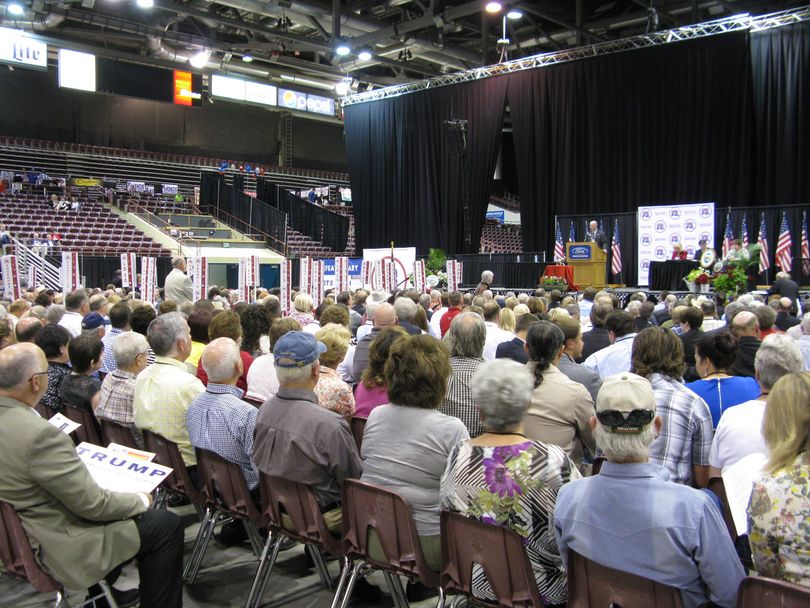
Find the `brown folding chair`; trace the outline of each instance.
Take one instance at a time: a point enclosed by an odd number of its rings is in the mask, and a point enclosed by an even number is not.
[[[334,599],[339,599],[348,576],[348,582],[341,603],[341,608],[347,607],[356,579],[362,569],[368,567],[383,571],[397,607],[407,608],[408,603],[398,575],[419,579],[428,587],[438,588],[440,597],[439,605],[444,606],[444,592],[440,585],[439,573],[430,569],[423,554],[410,506],[401,496],[389,490],[356,480],[350,479],[344,482],[342,503],[343,511],[343,545],[345,560]],[[375,559],[369,555],[368,539],[371,529],[376,533],[385,561]]]
[[[367,418],[352,416],[350,423],[350,428],[359,453],[361,448],[364,430],[367,422]]]
[[[219,514],[204,494],[196,488],[186,467],[177,444],[151,431],[143,430],[144,443],[147,451],[155,453],[155,462],[173,469],[172,473],[161,484],[159,495],[155,502],[155,508],[165,508],[166,493],[177,494],[187,496],[195,507],[201,519],[201,523],[194,545],[183,570],[183,581],[191,584],[195,580],[215,527],[219,518]]]
[[[135,438],[133,437],[132,430],[128,427],[113,421],[102,418],[98,420],[100,421],[104,444],[114,443],[135,449],[140,449],[136,444]]]
[[[810,588],[779,580],[763,577],[745,577],[741,583],[738,591],[737,608],[807,608],[810,604]]]
[[[34,407],[34,408],[44,420],[48,420],[53,417],[55,413],[42,402],[40,400]]]
[[[603,608],[609,606],[621,607],[670,608],[682,608],[682,603],[680,590],[640,576],[617,570],[601,565],[570,550],[567,574],[568,578],[568,608]]]
[[[722,504],[723,518],[733,544],[737,541],[738,535],[726,494],[722,477],[713,477],[708,481],[707,488],[720,498]]]
[[[473,600],[477,605],[510,608],[540,608],[544,606],[537,587],[534,573],[524,548],[522,538],[510,529],[480,522],[453,512],[441,511],[441,532],[442,558],[441,585],[446,593],[456,591]],[[495,603],[473,596],[473,564],[478,564],[482,569],[496,599]]]
[[[28,537],[25,531],[20,518],[13,506],[8,503],[0,501],[0,560],[4,566],[7,574],[25,580],[38,591],[44,593],[56,593],[56,608],[69,608],[63,586],[40,567],[36,559]],[[84,602],[83,605],[102,597],[106,599],[110,607],[116,608],[116,603],[107,582],[102,580],[99,584],[102,594]]]
[[[82,425],[70,434],[77,446],[84,441],[94,445],[101,446],[102,440],[100,436],[95,416],[91,413],[73,406],[65,404],[63,412],[68,419]]]
[[[309,486],[293,481],[265,475],[260,472],[260,484],[262,503],[268,523],[269,534],[246,604],[246,608],[258,607],[282,545],[288,538],[302,542],[312,558],[322,582],[327,588],[331,588],[332,582],[322,552],[338,556],[345,561],[342,551],[342,542],[330,533],[314,494]],[[282,515],[286,516],[289,527],[285,525]],[[332,608],[336,606],[333,600]]]

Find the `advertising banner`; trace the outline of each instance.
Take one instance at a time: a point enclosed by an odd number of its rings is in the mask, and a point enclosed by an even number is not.
[[[291,286],[292,276],[292,260],[286,259],[280,263],[280,300],[282,313],[286,315],[291,311],[291,296],[292,290]]]
[[[14,65],[47,70],[47,44],[20,30],[5,28],[0,28],[0,62]]]
[[[449,260],[446,262],[447,274],[448,291],[452,292],[457,291],[462,281],[462,263],[454,260]]]
[[[349,287],[349,276],[348,272],[349,268],[349,258],[345,256],[334,257],[333,276],[334,274],[334,286],[338,293],[348,291]],[[328,272],[328,263],[325,268],[324,279],[325,285],[326,287]]]
[[[150,257],[141,257],[141,299],[147,303],[154,304],[157,298],[157,281],[156,258]]]
[[[19,299],[21,296],[21,289],[20,280],[17,257],[16,255],[5,255],[0,258],[0,269],[2,273],[4,296],[7,300],[12,301]]]
[[[122,287],[130,288],[134,289],[137,285],[136,260],[136,253],[125,253],[120,255],[121,263],[121,269]]]
[[[194,302],[207,297],[209,285],[208,274],[208,265],[207,258],[202,256],[196,256],[188,259],[187,264],[188,274],[192,277],[193,285],[193,300]]]
[[[79,265],[78,253],[74,252],[62,252],[62,264],[60,270],[61,279],[63,291],[66,294],[77,289],[81,288],[81,279]]]
[[[426,275],[425,260],[418,260],[415,262],[414,273],[414,287],[417,292],[422,293],[430,291],[429,287],[426,284]]]

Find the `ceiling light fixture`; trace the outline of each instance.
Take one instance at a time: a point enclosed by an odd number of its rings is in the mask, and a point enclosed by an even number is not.
[[[7,9],[9,13],[13,16],[22,16],[24,13],[24,7],[20,4],[15,2],[8,5]]]
[[[150,8],[154,6],[154,0],[136,0],[136,3],[138,7],[145,9]]]
[[[487,13],[494,14],[499,13],[503,8],[501,2],[494,1],[486,2],[485,9]]]
[[[254,59],[251,55],[247,54],[246,54],[242,56],[242,61],[246,63],[251,63]]]
[[[342,97],[347,95],[350,89],[352,80],[349,78],[345,78],[336,84],[334,88],[337,95]]]
[[[368,61],[372,59],[372,54],[369,50],[365,49],[364,49],[360,51],[358,55],[358,59],[362,61]]]
[[[335,47],[335,51],[337,55],[343,57],[349,55],[351,51],[351,49],[346,42],[341,42]]]
[[[189,62],[191,66],[200,69],[206,67],[207,64],[210,57],[210,51],[203,50],[195,54],[190,57]]]
[[[510,9],[506,16],[508,18],[511,20],[515,20],[519,19],[523,17],[523,12],[517,9]]]

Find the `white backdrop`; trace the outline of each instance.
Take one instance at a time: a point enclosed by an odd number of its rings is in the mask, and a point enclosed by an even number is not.
[[[638,229],[638,285],[649,285],[649,263],[670,260],[674,242],[681,242],[688,251],[688,258],[692,259],[694,251],[699,248],[698,241],[703,238],[707,239],[709,248],[714,248],[715,203],[686,204],[639,207],[637,223]]]
[[[407,286],[407,277],[414,272],[414,264],[416,257],[416,247],[396,247],[394,250],[394,258],[397,275],[397,283],[400,289]],[[381,249],[363,249],[363,261],[369,261],[373,262],[379,259],[391,259],[391,248],[385,248]],[[382,289],[382,277],[374,274],[371,279],[371,289]]]

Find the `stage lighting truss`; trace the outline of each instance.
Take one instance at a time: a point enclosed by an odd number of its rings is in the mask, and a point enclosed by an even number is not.
[[[802,22],[810,21],[810,7],[802,7],[761,16],[737,15],[728,18],[632,37],[543,54],[445,75],[401,85],[390,86],[348,96],[341,99],[341,105],[345,107],[350,105],[383,99],[434,88],[496,76],[591,57],[644,48],[657,46],[732,32],[744,31],[757,32]]]

